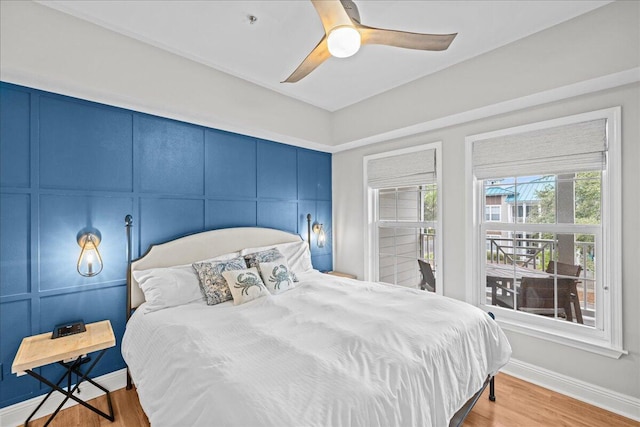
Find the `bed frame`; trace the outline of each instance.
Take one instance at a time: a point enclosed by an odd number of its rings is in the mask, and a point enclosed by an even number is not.
[[[146,253],[136,260],[130,261],[127,274],[127,308],[126,319],[128,320],[134,309],[141,305],[144,301],[144,295],[132,275],[134,271],[188,264],[206,259],[252,247],[260,247],[284,243],[297,242],[303,240],[299,235],[275,229],[252,227],[240,227],[207,231],[190,235],[160,244],[150,246]],[[129,214],[125,220],[128,239],[128,260],[130,260],[131,248],[131,228],[134,222]]]
[[[284,243],[302,241],[300,235],[274,229],[255,227],[245,227],[221,229],[202,232],[175,239],[161,244],[151,245],[144,255],[134,260],[131,259],[132,249],[131,229],[133,225],[133,218],[129,214],[125,218],[125,225],[127,236],[127,258],[128,262],[127,281],[127,299],[126,316],[127,322],[133,311],[144,302],[144,295],[132,275],[134,271],[183,265],[252,247],[260,247]],[[488,376],[480,390],[469,399],[450,421],[449,427],[457,427],[461,425],[485,389],[489,385],[489,399],[495,402],[494,377]],[[127,368],[127,389],[132,389],[132,382]],[[488,313],[493,318],[494,314]]]

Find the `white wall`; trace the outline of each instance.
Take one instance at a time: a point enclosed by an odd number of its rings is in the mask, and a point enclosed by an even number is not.
[[[1,1],[0,6],[0,79],[6,82],[14,83],[206,126],[316,149],[324,149],[331,139],[330,113],[248,82],[63,13],[30,1]]]
[[[443,228],[444,254],[439,267],[444,275],[444,295],[465,300],[467,261],[465,257],[465,210],[467,205],[466,194],[464,147],[465,136],[618,105],[622,105],[623,141],[623,192],[623,257],[622,262],[624,326],[624,345],[630,354],[617,360],[514,333],[508,333],[514,350],[513,358],[640,399],[640,293],[637,268],[640,249],[640,217],[637,213],[640,208],[639,188],[640,184],[640,128],[640,84],[634,84],[514,113],[436,131],[413,137],[335,154],[333,162],[333,173],[334,185],[334,214],[335,270],[348,271],[363,276],[364,268],[364,248],[362,162],[362,156],[439,140],[443,141]]]
[[[444,294],[464,300],[468,263],[465,259],[465,223],[466,195],[464,144],[464,136],[620,105],[622,109],[622,163],[623,237],[622,258],[624,346],[630,353],[617,360],[512,332],[507,333],[514,349],[513,358],[626,396],[637,405],[640,400],[640,287],[637,282],[640,247],[640,116],[640,85],[635,83],[461,124],[337,153],[333,156],[335,269],[364,276],[364,250],[362,158],[367,155],[442,140],[443,158],[443,227],[444,253],[440,267],[444,274]],[[477,108],[629,69],[640,66],[640,5],[636,2],[617,2],[568,22],[459,65],[341,111],[334,118],[335,134],[339,140],[354,142],[361,138],[372,140],[402,126],[411,126]],[[636,417],[640,417],[640,408],[636,405]]]
[[[414,133],[425,123],[471,110],[582,81],[634,68],[639,65],[640,13],[637,1],[618,1],[566,22],[400,87],[338,111],[333,116],[333,142],[336,146],[361,142],[386,140]]]

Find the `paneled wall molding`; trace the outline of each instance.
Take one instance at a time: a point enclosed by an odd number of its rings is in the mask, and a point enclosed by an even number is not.
[[[54,325],[81,318],[87,323],[110,318],[118,345],[106,353],[94,372],[99,375],[125,367],[118,347],[125,329],[126,271],[124,217],[130,213],[134,218],[134,258],[144,253],[150,245],[210,229],[244,226],[258,226],[279,229],[306,236],[306,213],[325,224],[329,243],[322,248],[312,246],[312,262],[318,270],[332,270],[331,154],[209,128],[11,84],[0,82],[0,367],[0,407],[14,404],[47,391],[27,376],[17,377],[10,372],[13,359],[23,337],[52,330]],[[83,277],[76,272],[76,265],[80,250],[76,238],[78,231],[88,227],[99,229],[102,236],[100,250],[105,269],[95,277]],[[42,369],[45,376],[57,376],[58,367],[50,365]]]
[[[582,401],[640,422],[640,399],[570,377],[512,358],[508,364],[501,370],[502,372]]]

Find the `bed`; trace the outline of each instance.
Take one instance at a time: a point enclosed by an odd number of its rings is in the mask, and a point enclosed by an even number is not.
[[[201,233],[154,246],[142,257],[130,263],[128,314],[136,308],[128,322],[122,344],[122,353],[138,392],[141,405],[153,426],[200,425],[243,426],[442,426],[459,424],[493,375],[508,361],[512,350],[502,331],[486,313],[465,303],[419,290],[332,276],[311,269],[308,249],[299,236],[277,230],[257,228],[234,228]],[[287,254],[298,281],[288,291],[255,299],[239,305],[230,300],[210,307],[202,298],[151,311],[136,279],[142,272],[179,266],[231,253],[235,254],[270,247],[298,247],[296,254]]]

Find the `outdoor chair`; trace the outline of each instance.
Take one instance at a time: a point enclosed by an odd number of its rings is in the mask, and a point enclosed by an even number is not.
[[[513,285],[513,278],[505,278],[501,277],[487,276],[487,286],[491,287],[492,293],[491,304],[497,306],[512,309],[514,308],[514,299],[516,295],[516,291]]]
[[[418,259],[418,262],[422,276],[422,279],[420,283],[420,290],[427,290],[431,292],[435,292],[436,280],[432,270],[431,265],[422,259]]]
[[[546,272],[550,274],[557,274],[557,309],[558,315],[562,315],[569,321],[573,321],[573,312],[578,323],[583,323],[583,319],[576,287],[577,280],[568,277],[579,277],[582,268],[571,264],[559,263],[551,261],[547,267]],[[523,277],[520,286],[520,292],[518,296],[518,309],[530,313],[544,315],[554,315],[554,278],[530,277]]]
[[[583,267],[571,264],[561,263],[562,262],[549,261],[547,267],[546,272],[552,274],[556,273],[561,276],[579,277]]]

